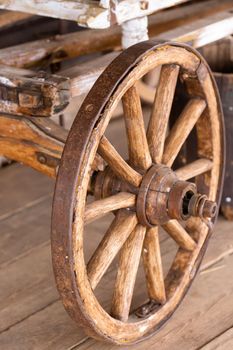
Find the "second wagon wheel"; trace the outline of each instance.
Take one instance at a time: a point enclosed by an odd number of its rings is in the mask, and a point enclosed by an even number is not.
[[[106,69],[94,85],[80,109],[69,134],[61,162],[57,180],[53,207],[52,226],[52,254],[57,286],[66,309],[73,319],[85,328],[88,333],[96,338],[119,344],[127,344],[139,341],[155,332],[172,314],[182,300],[196,273],[206,248],[216,215],[221,193],[224,162],[224,138],[222,112],[216,87],[208,66],[198,53],[187,46],[171,43],[157,45],[149,41],[134,46],[120,54]],[[160,77],[149,121],[145,121],[136,83],[151,70],[161,65]],[[124,158],[108,139],[109,121],[121,99],[124,107],[124,127],[121,134],[126,131],[128,142],[128,155]],[[88,260],[83,248],[94,243],[85,228],[92,222],[112,212],[112,221]],[[194,129],[195,136],[195,159],[181,168],[174,169],[173,164],[183,144]],[[187,104],[171,129],[168,126],[178,79],[182,84],[188,98]],[[177,248],[169,267],[165,272],[159,235],[166,235]],[[111,289],[111,301],[100,302],[96,289],[108,274],[108,281],[102,287],[102,291]],[[92,165],[98,155],[106,162],[104,170],[92,173]],[[137,270],[144,273],[146,295],[142,296],[143,285],[137,282]],[[134,305],[132,301],[135,293],[140,296],[142,305]],[[93,199],[91,203],[87,201],[88,193]]]

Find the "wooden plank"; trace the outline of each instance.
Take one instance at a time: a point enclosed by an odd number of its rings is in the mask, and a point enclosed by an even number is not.
[[[0,333],[6,330],[30,315],[38,311],[45,306],[58,299],[58,295],[55,289],[51,263],[50,251],[49,247],[50,243],[48,241],[43,244],[31,250],[30,254],[26,254],[0,269],[1,288],[0,293],[0,303],[1,307],[0,316]],[[47,226],[47,232],[49,237],[49,229]],[[36,224],[39,224],[37,220]],[[23,232],[18,233],[23,234]]]
[[[51,195],[45,198],[20,212],[16,213],[9,218],[1,221],[0,257],[0,269],[3,269],[6,265],[18,259],[36,247],[50,241],[50,234],[49,230],[52,199],[52,192]]]
[[[27,20],[32,18],[33,16],[30,14],[18,12],[6,11],[1,11],[0,16],[0,28],[1,30],[4,29],[11,27],[14,25],[24,22],[28,21]]]
[[[85,334],[73,324],[66,314],[61,304],[57,299],[57,294],[54,287],[50,260],[49,245],[45,245],[27,255],[0,271],[0,279],[3,275],[4,288],[1,292],[4,298],[0,302],[1,308],[4,313],[4,326],[8,320],[12,326],[0,335],[0,343],[8,350],[29,350],[35,346],[39,349],[67,349],[79,344],[75,349],[85,349],[92,346],[96,349],[114,349],[116,348],[89,340],[81,345],[86,339]],[[190,339],[188,333],[185,338],[183,333],[192,332],[195,327],[191,319],[196,319],[200,326],[195,332],[198,339],[202,320],[207,328],[206,319],[202,319],[201,315],[205,315],[206,310],[212,306],[218,298],[222,296],[221,284],[224,283],[227,293],[233,292],[233,282],[231,276],[232,256],[227,266],[227,272],[219,283],[218,274],[223,275],[223,269],[208,273],[221,258],[229,256],[232,249],[230,223],[223,220],[218,226],[221,234],[214,236],[202,269],[206,273],[200,274],[197,288],[193,287],[187,299],[188,303],[184,302],[184,306],[181,306],[181,315],[174,318],[170,322],[167,327],[154,337],[142,345],[153,349],[155,339],[162,342],[163,336],[165,336],[165,349],[170,349],[172,341],[175,349],[179,349],[179,343],[184,344],[184,348],[194,349],[195,347],[188,347]],[[225,312],[226,327],[231,319],[233,309],[229,305],[229,298],[224,298],[223,312]],[[110,298],[104,295],[104,288],[97,292],[97,297],[101,295],[104,304],[110,304]],[[171,253],[167,240],[163,247],[163,260],[166,254],[168,259]],[[207,300],[203,296],[208,286],[213,292],[204,308],[203,304]],[[225,315],[219,311],[220,315],[211,334],[219,330],[219,319]],[[104,281],[104,285],[113,280],[113,271],[110,272]],[[140,298],[140,288],[137,288],[136,297]],[[214,311],[220,310],[218,302]],[[8,305],[2,308],[7,299]],[[28,271],[27,266],[33,266]],[[173,333],[172,339],[168,336]],[[142,273],[138,276],[141,280]],[[15,275],[14,279],[8,278]],[[216,312],[211,317],[216,317]],[[177,335],[177,328],[180,330]],[[13,318],[17,317],[17,322]],[[183,326],[187,323],[187,327]]]
[[[70,92],[71,98],[87,93],[87,88],[91,88],[99,76],[104,70],[111,61],[118,56],[119,52],[111,52],[113,53],[106,54],[102,56],[95,58],[95,63],[93,66],[93,60],[91,60],[81,64],[78,64],[74,66],[60,71],[59,75],[70,78]]]
[[[49,117],[54,114],[61,112],[68,105],[70,96],[69,93],[70,86],[67,78],[54,75],[53,76],[49,75],[45,72],[35,72],[28,70],[0,65],[0,109],[2,113],[25,116],[32,116]]]
[[[1,191],[0,192],[0,202],[5,204],[0,206],[0,220],[2,220],[26,209],[31,207],[37,203],[44,201],[44,199],[49,197],[53,191],[54,185],[54,181],[46,177],[31,169],[22,166],[18,164],[13,164],[15,165],[1,169],[0,184]]]
[[[230,328],[215,338],[207,344],[200,348],[200,350],[228,350],[233,348],[233,328]]]
[[[233,33],[233,16],[232,11],[224,11],[209,17],[210,18],[201,19],[189,25],[182,26],[177,28],[176,31],[169,31],[161,34],[157,36],[157,40],[172,40],[187,43],[195,48],[199,48],[203,46],[213,42],[221,39]]]
[[[191,24],[192,22],[212,16],[222,11],[226,11],[232,8],[232,0],[221,0],[223,1],[215,0],[209,0],[207,1],[196,1],[189,3],[185,4],[181,7],[171,8],[153,15],[149,17],[149,36],[153,37],[165,32],[172,30],[185,25]]]
[[[81,329],[76,326],[65,312],[61,303],[59,301],[55,302],[52,302],[36,313],[28,317],[22,322],[20,322],[0,335],[1,347],[5,350],[50,350],[54,349],[59,350],[71,349],[74,345],[84,341],[87,338]]]
[[[106,27],[108,22],[104,17],[106,17],[108,12],[107,10],[102,8],[95,2],[86,0],[82,1],[70,0],[54,0],[39,2],[35,0],[27,1],[29,0],[16,0],[12,1],[4,0],[0,0],[0,8],[3,9],[13,10],[23,12],[45,16],[71,20],[77,21],[79,22],[83,18],[90,17],[95,14],[94,20],[97,20],[97,28],[101,28],[101,22],[98,26],[98,20],[103,21],[104,28]]]
[[[106,28],[116,23],[120,24],[131,19],[149,15],[156,11],[185,2],[190,0],[163,0],[162,2],[159,0],[147,0],[146,4],[142,5],[138,0],[125,0],[115,1],[114,4],[110,8],[110,1],[100,1],[99,3],[92,1],[85,0],[83,1],[78,0],[74,1],[70,0],[54,0],[39,2],[35,0],[27,1],[29,0],[14,0],[9,2],[9,0],[0,0],[0,8],[25,12],[40,15],[77,21],[80,25],[92,28]]]
[[[58,19],[51,18],[38,16],[19,12],[0,10],[0,36],[1,34],[0,49],[24,43],[33,41],[51,36],[57,35],[59,33],[64,34],[73,31],[77,30],[77,26],[74,22],[68,21],[64,24],[64,20],[62,21]]]
[[[19,212],[15,212],[6,218],[1,220],[0,254],[0,278],[1,282],[0,295],[0,333],[9,329],[14,325],[26,319],[58,300],[58,294],[55,287],[51,261],[50,242],[50,227],[51,195],[38,204],[30,202],[31,207],[25,208]],[[19,195],[22,202],[28,198],[27,191],[35,192],[37,194],[39,190],[43,194],[43,188],[38,185],[38,187],[30,186],[30,182],[35,185],[36,181],[32,178],[25,179],[22,166],[21,173],[18,173],[18,179],[22,176],[26,183],[21,184],[21,188],[16,188],[15,192],[10,195],[17,200]],[[100,231],[100,223],[89,227],[88,233],[91,238],[90,242],[85,250],[85,256],[90,256],[92,252],[102,237],[99,233]],[[101,229],[106,225],[106,221],[101,220]],[[15,167],[9,167],[13,173]],[[5,183],[9,179],[5,176]],[[5,173],[3,168],[0,173]],[[2,197],[2,202],[6,199]]]

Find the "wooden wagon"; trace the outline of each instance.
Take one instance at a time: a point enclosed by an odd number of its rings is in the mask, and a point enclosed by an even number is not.
[[[220,1],[212,0],[203,2],[135,0],[107,1],[58,1],[0,0],[0,8],[21,11],[77,21],[79,25],[96,29],[82,31],[5,48],[0,50],[0,154],[34,168],[40,172],[56,179],[52,219],[52,256],[57,287],[64,305],[71,317],[93,337],[118,344],[134,343],[151,335],[167,321],[182,300],[196,274],[207,246],[217,215],[221,194],[224,166],[224,126],[221,105],[214,79],[206,62],[195,49],[233,33],[233,9],[231,1]],[[112,222],[88,262],[83,247],[89,242],[86,228],[90,222],[100,219],[109,213],[113,214]],[[116,257],[118,260],[110,310],[99,303],[95,290]],[[127,137],[128,152],[122,156],[108,137],[108,127],[117,110],[123,106],[124,123],[121,134]],[[87,93],[69,132],[48,118],[55,114],[63,112],[73,97]],[[161,228],[176,242],[177,248],[166,277],[163,271],[160,249],[159,232]],[[133,310],[131,305],[138,268],[141,256],[145,272],[145,282],[147,289],[143,304]],[[96,53],[100,54],[71,68],[58,71],[57,75],[41,70],[45,62],[50,65],[83,55]],[[163,8],[184,2],[188,4],[153,16],[148,20],[147,16]],[[188,149],[192,145],[190,156],[177,162],[184,143]],[[151,103],[151,112],[144,117],[142,103]],[[5,23],[9,13],[4,12]],[[16,16],[15,22],[23,19]]]

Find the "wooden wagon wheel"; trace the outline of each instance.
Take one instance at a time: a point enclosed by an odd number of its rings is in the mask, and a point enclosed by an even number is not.
[[[222,186],[222,177],[224,164],[224,138],[222,112],[216,87],[208,66],[198,53],[187,46],[167,43],[159,45],[149,41],[134,46],[125,51],[109,65],[91,90],[80,109],[69,134],[61,162],[57,180],[53,206],[52,225],[52,248],[53,262],[57,285],[64,305],[71,317],[84,327],[88,333],[96,338],[119,344],[129,344],[144,339],[160,327],[171,315],[182,300],[196,273],[204,253],[216,215]],[[160,79],[147,130],[144,123],[139,95],[136,88],[137,82],[150,70],[162,65]],[[105,135],[112,113],[121,99],[123,103],[125,122],[128,140],[129,160],[124,160]],[[83,234],[85,225],[110,212],[114,212],[114,218],[109,228],[87,264],[84,255],[83,246],[88,237]],[[107,312],[100,304],[94,292],[95,288],[118,253],[118,267],[111,307],[111,312]],[[168,273],[164,276],[162,266],[158,230],[160,225],[177,244],[177,251]],[[147,282],[147,302],[135,311],[130,308],[141,253]],[[178,78],[182,81],[189,97],[189,101],[172,129],[168,131],[168,123]],[[175,159],[192,129],[196,129],[196,159],[182,168],[171,170]],[[102,156],[106,163],[106,170],[92,174],[91,167],[97,153]],[[95,195],[95,200],[88,205],[86,201],[88,191]]]

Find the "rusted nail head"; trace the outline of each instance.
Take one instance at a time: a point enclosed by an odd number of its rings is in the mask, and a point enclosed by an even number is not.
[[[93,111],[94,107],[94,105],[93,104],[89,104],[85,107],[85,111],[88,112],[89,112]]]

